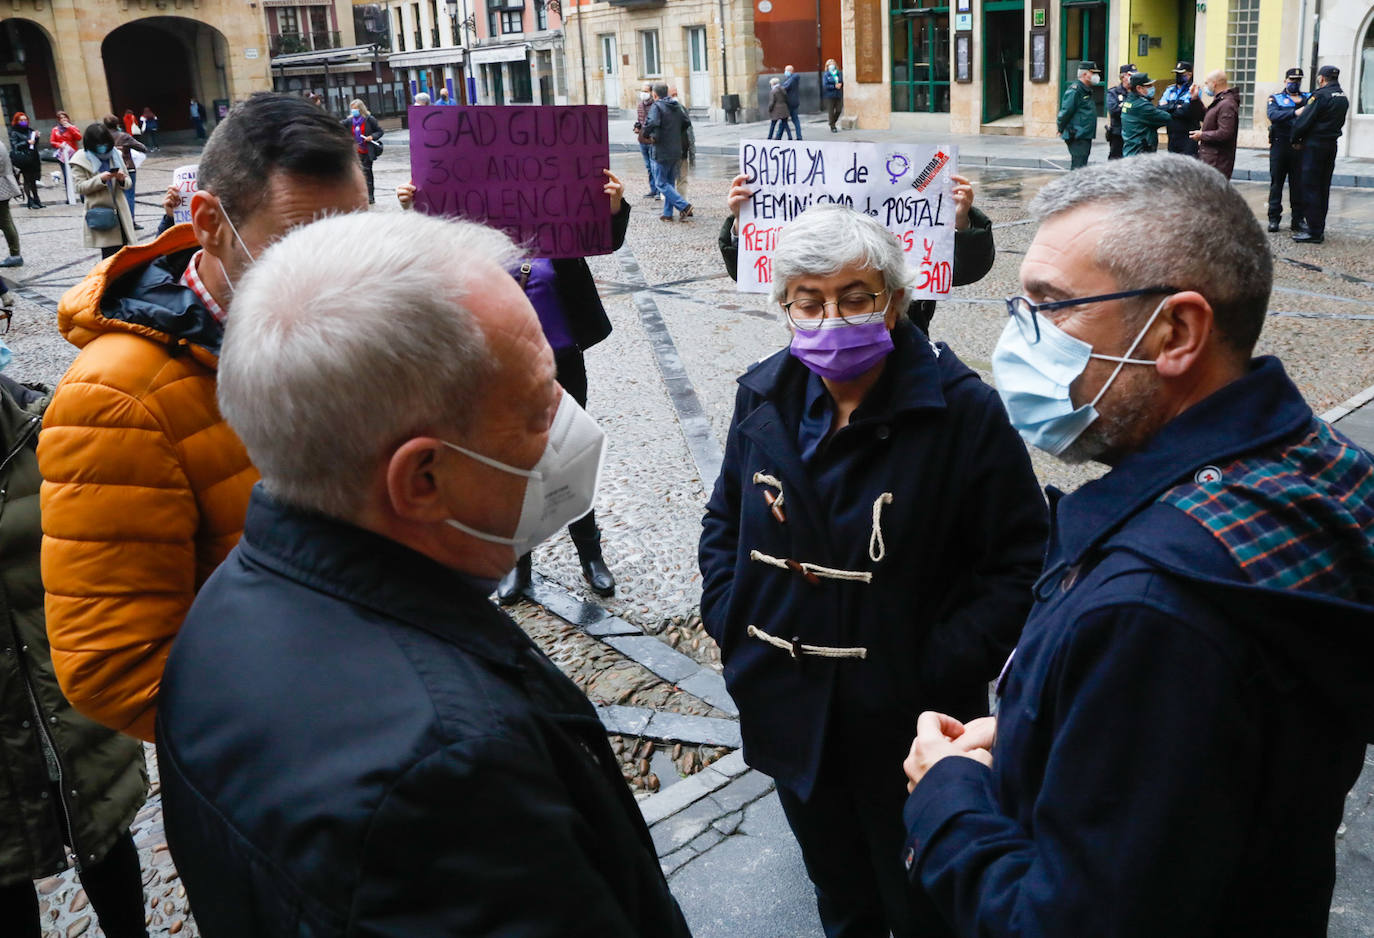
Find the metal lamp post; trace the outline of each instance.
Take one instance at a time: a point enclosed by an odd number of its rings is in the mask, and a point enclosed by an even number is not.
[[[476,104],[476,86],[471,58],[472,50],[472,34],[476,29],[475,14],[468,14],[462,19],[464,55],[464,73],[466,82],[467,104]],[[452,22],[454,38],[458,40],[459,24],[460,0],[446,0],[446,6]]]

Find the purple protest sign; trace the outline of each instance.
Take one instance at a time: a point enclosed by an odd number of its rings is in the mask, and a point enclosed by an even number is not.
[[[609,160],[607,110],[605,106],[422,106],[409,108],[412,177],[417,189],[414,208],[426,214],[466,218],[500,228],[538,257],[574,257],[612,253],[609,197],[603,192]]]

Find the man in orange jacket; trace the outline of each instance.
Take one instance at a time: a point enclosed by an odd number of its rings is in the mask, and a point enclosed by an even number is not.
[[[58,328],[81,351],[55,392],[39,442],[43,527],[42,567],[52,658],[62,689],[77,710],[107,726],[151,741],[163,663],[196,592],[240,538],[251,488],[258,476],[238,438],[223,420],[216,404],[216,372],[220,345],[234,290],[257,255],[289,229],[327,214],[367,210],[367,193],[351,137],[331,116],[293,96],[263,93],[252,96],[220,123],[203,151],[189,224],[175,226],[151,243],[128,247],[100,264],[62,299]]]

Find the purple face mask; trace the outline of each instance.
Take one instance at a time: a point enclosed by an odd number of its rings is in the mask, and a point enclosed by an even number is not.
[[[795,328],[791,343],[790,352],[812,371],[822,378],[839,381],[854,380],[884,359],[894,347],[890,332],[882,318],[874,322],[852,325],[837,319],[825,320],[822,328],[810,330]]]

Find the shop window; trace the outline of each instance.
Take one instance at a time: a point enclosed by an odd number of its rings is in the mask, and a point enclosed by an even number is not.
[[[1260,0],[1231,0],[1227,21],[1227,46],[1226,69],[1231,87],[1237,89],[1239,98],[1239,127],[1246,128],[1253,127],[1253,110],[1260,17]],[[1195,74],[1195,80],[1200,82],[1202,77]]]
[[[893,0],[891,11],[892,110],[903,112],[949,112],[950,58],[949,6],[918,6],[924,0]]]

